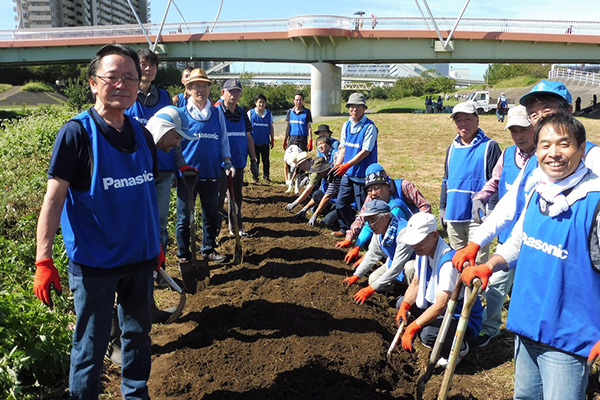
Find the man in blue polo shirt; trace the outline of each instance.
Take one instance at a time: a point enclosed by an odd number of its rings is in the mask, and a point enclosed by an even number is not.
[[[373,121],[364,116],[367,108],[365,96],[361,93],[352,93],[346,105],[349,111],[350,117],[342,126],[338,154],[336,163],[331,172],[338,177],[342,177],[336,205],[340,227],[340,231],[333,233],[338,237],[344,236],[346,231],[354,221],[355,213],[352,207],[353,202],[358,210],[362,207],[366,195],[364,190],[366,170],[369,165],[377,162],[377,146],[378,130]]]
[[[294,94],[294,106],[287,111],[286,118],[286,130],[283,144],[283,148],[285,151],[289,145],[296,145],[303,151],[312,151],[312,115],[310,109],[303,106],[304,97],[303,93],[299,92]],[[288,185],[291,178],[288,164],[284,163],[284,177]]]

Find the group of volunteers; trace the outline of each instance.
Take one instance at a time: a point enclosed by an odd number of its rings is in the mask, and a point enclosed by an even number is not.
[[[600,354],[600,242],[599,238],[600,218],[600,147],[586,140],[585,126],[572,116],[572,97],[562,82],[542,80],[518,100],[520,104],[507,110],[505,130],[509,131],[515,144],[503,150],[479,128],[479,116],[473,103],[465,102],[455,105],[451,114],[457,133],[446,153],[440,196],[439,223],[447,232],[449,244],[442,239],[430,205],[413,183],[403,179],[391,179],[377,159],[377,127],[364,113],[367,106],[363,95],[354,92],[346,105],[351,116],[342,127],[337,151],[331,151],[329,126],[320,125],[329,134],[321,136],[325,155],[311,159],[308,153],[300,153],[298,168],[311,174],[309,184],[298,198],[285,207],[290,210],[311,198],[296,216],[305,217],[312,208],[309,225],[315,225],[326,204],[336,204],[321,222],[334,230],[333,235],[345,239],[335,244],[339,248],[351,248],[345,256],[345,262],[353,263],[354,273],[342,281],[350,287],[370,272],[368,284],[353,295],[354,302],[362,304],[374,293],[390,293],[402,289],[396,301],[397,321],[405,320],[407,325],[402,337],[402,348],[412,352],[415,336],[428,348],[435,343],[448,302],[459,279],[467,286],[476,278],[481,279],[485,308],[478,298],[472,309],[466,332],[467,341],[459,349],[458,361],[468,353],[470,346],[485,347],[499,334],[505,297],[511,295],[506,327],[515,334],[515,399],[584,399],[592,361]],[[461,294],[447,336],[443,341],[438,366],[447,363],[462,304]],[[489,244],[497,236],[499,244],[495,254],[489,257]],[[368,250],[357,262],[361,248]]]
[[[362,304],[375,293],[397,293],[399,288],[406,289],[396,298],[397,322],[406,321],[401,347],[412,352],[415,338],[431,348],[436,340],[445,308],[460,278],[468,286],[477,277],[485,290],[486,308],[478,300],[473,308],[459,356],[464,358],[470,346],[484,347],[500,333],[504,298],[511,294],[506,328],[515,334],[515,399],[584,399],[590,367],[586,361],[600,356],[600,243],[598,236],[600,193],[600,148],[586,140],[585,126],[572,117],[572,98],[561,82],[541,81],[519,100],[521,105],[508,109],[506,127],[516,144],[503,150],[479,128],[479,116],[471,102],[458,103],[450,114],[457,132],[446,153],[440,199],[439,222],[448,234],[449,244],[442,239],[431,205],[412,181],[390,177],[378,160],[378,128],[366,115],[366,96],[353,92],[347,101],[349,119],[343,124],[338,142],[327,124],[317,126],[314,158],[308,153],[313,151],[312,117],[301,92],[294,95],[294,107],[287,112],[283,147],[291,156],[284,172],[290,193],[293,181],[308,172],[306,188],[284,208],[308,220],[308,225],[327,225],[340,240],[334,246],[349,249],[344,260],[356,270],[342,282],[350,287],[369,273],[368,284],[353,295],[354,302]],[[255,108],[246,113],[238,104],[243,90],[237,78],[224,82],[218,102],[209,100],[211,81],[204,70],[187,68],[182,73],[183,92],[173,98],[153,84],[159,61],[153,52],[112,44],[102,47],[88,65],[88,80],[95,104],[64,124],[58,133],[49,165],[47,188],[38,221],[34,294],[52,308],[51,289],[61,294],[61,282],[52,258],[54,239],[60,226],[68,257],[69,288],[73,294],[76,315],[70,363],[69,389],[72,400],[98,398],[103,361],[108,348],[117,351],[122,374],[121,389],[124,399],[149,399],[147,383],[151,367],[150,332],[152,322],[162,322],[153,299],[154,271],[163,267],[168,244],[167,223],[172,185],[176,185],[176,254],[183,263],[194,256],[190,250],[191,202],[198,196],[202,206],[202,256],[207,262],[222,263],[227,258],[216,250],[223,219],[227,219],[230,235],[248,236],[242,226],[243,175],[249,157],[252,179],[259,180],[259,162],[263,162],[263,180],[270,181],[269,151],[274,145],[273,121],[263,95],[256,96]],[[447,362],[460,311],[461,294],[450,329],[442,347],[440,365]],[[226,190],[232,190],[236,207],[224,208]],[[498,235],[499,245],[495,254],[488,257],[489,242]],[[195,184],[189,187],[183,176],[193,176]]]

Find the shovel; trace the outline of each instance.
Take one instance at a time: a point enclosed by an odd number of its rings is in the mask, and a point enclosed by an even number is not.
[[[182,174],[182,180],[189,194],[190,220],[191,254],[191,260],[180,262],[179,266],[182,279],[185,290],[191,294],[195,294],[198,288],[198,281],[200,284],[200,291],[209,285],[209,269],[207,260],[196,260],[196,226],[194,209],[195,205],[195,201],[194,190],[197,183],[197,172],[193,170],[185,170]]]
[[[481,280],[477,278],[472,281],[472,287],[467,287],[465,294],[464,304],[462,309],[460,318],[457,327],[450,354],[438,396],[438,400],[446,400],[450,389],[452,379],[457,362],[460,350],[466,331],[471,311],[471,310],[477,299],[481,285]]]
[[[437,361],[438,361],[442,345],[446,338],[454,310],[459,296],[463,286],[461,278],[459,273],[458,279],[451,295],[451,297],[447,304],[446,310],[443,318],[437,338],[431,353],[425,373],[418,378],[416,389],[416,396],[417,400],[422,400],[426,384],[431,377]]]
[[[159,268],[158,273],[161,277],[164,280],[168,283],[170,287],[180,295],[178,306],[169,308],[165,310],[158,309],[155,302],[152,303],[151,307],[152,323],[158,323],[169,324],[176,320],[181,315],[186,302],[186,295],[176,282],[161,268]]]
[[[241,242],[241,238],[239,233],[238,218],[238,213],[237,204],[235,203],[235,199],[233,185],[233,179],[231,176],[227,176],[229,187],[229,199],[228,201],[230,209],[229,213],[231,218],[236,242],[234,254],[233,265],[240,265],[243,261],[243,251]]]

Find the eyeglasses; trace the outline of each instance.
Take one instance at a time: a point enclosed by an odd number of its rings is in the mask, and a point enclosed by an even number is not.
[[[111,76],[105,76],[95,75],[95,77],[99,78],[109,85],[115,86],[121,81],[127,86],[137,86],[140,80],[138,78],[134,78],[125,76],[121,77]]]

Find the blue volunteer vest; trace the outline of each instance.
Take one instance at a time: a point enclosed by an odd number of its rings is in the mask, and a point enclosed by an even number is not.
[[[307,137],[308,135],[307,108],[303,108],[303,111],[299,114],[296,113],[293,108],[289,110],[289,124],[290,128],[289,133],[290,136],[302,136]]]
[[[184,93],[181,93],[177,94],[177,107],[184,108],[185,108],[187,104],[187,100]]]
[[[198,140],[191,141],[184,138],[181,143],[183,156],[187,165],[194,167],[199,171],[198,178],[203,179],[219,179],[221,176],[221,165],[222,161],[221,150],[222,131],[219,119],[218,111],[215,107],[211,107],[211,117],[206,121],[200,121],[193,119],[186,107],[186,111],[189,122],[189,132],[198,138]]]
[[[391,197],[388,203],[390,207],[391,213],[402,220],[407,221],[410,217],[412,215],[408,209],[407,205],[401,200],[397,197]],[[356,245],[360,247],[365,248],[368,244],[372,237],[373,233],[372,229],[371,229],[369,224],[366,220],[356,240]]]
[[[139,100],[138,100],[129,108],[124,113],[134,118],[143,125],[146,126],[150,118],[156,114],[156,112],[166,106],[171,105],[171,100],[168,93],[162,89],[158,89],[159,96],[159,100],[155,106],[151,107],[143,106]],[[158,169],[162,171],[172,171],[176,170],[174,154],[174,150],[172,149],[167,153],[157,148],[157,153]]]
[[[467,327],[471,329],[471,333],[473,336],[477,336],[481,330],[483,319],[483,308],[479,296],[478,296],[472,308],[467,325]],[[443,254],[440,258],[438,265],[436,266],[438,280],[439,278],[439,272],[444,264],[447,262],[451,262],[452,258],[457,251],[451,248]],[[432,269],[428,262],[428,256],[417,256],[415,262],[417,276],[420,270],[419,266],[423,259],[423,257],[428,264],[427,275],[425,278],[428,282],[431,277]],[[456,319],[460,319],[460,317],[464,302],[464,297],[457,302],[453,311],[453,317]],[[428,302],[430,307],[433,304]],[[423,278],[419,276],[419,280]]]
[[[88,136],[92,152],[92,172],[90,189],[83,191],[77,191],[69,188],[61,216],[62,233],[68,257],[74,263],[90,267],[107,269],[149,260],[157,256],[160,249],[158,212],[154,178],[152,154],[146,145],[146,141],[141,125],[131,120],[137,150],[130,152],[123,152],[113,147],[103,136],[87,110],[74,117],[83,125]]]
[[[507,328],[517,334],[582,357],[587,357],[600,336],[600,319],[597,314],[600,309],[600,272],[592,265],[590,257],[589,239],[600,199],[600,192],[589,192],[587,197],[578,201],[567,210],[556,217],[544,216],[539,210],[539,195],[534,193],[526,209],[523,230],[523,241],[517,262],[513,287],[507,320]]]
[[[321,179],[321,189],[325,194],[327,190],[329,185],[328,179],[325,178]],[[333,163],[337,154],[337,150],[332,149],[330,152],[329,159],[328,157],[328,162]],[[336,197],[332,197],[329,201],[335,204],[335,203],[337,199]],[[325,156],[322,152],[323,156],[321,157],[325,157]]]
[[[331,146],[332,150],[337,152],[337,151],[339,147],[339,140],[336,139],[332,137],[330,137],[331,139]],[[318,147],[317,149],[317,156],[325,157],[325,154],[318,150]],[[333,162],[333,160],[330,160],[330,162]]]
[[[241,114],[241,119],[237,122],[233,122],[225,117],[226,128],[231,154],[231,162],[236,169],[242,169],[246,166],[248,154],[248,142],[246,129],[246,125],[242,109],[238,106],[236,106]],[[224,115],[221,105],[217,109]]]
[[[487,136],[483,136],[482,140],[474,145],[457,147],[454,141],[450,147],[447,170],[448,171],[447,188],[446,220],[450,222],[463,222],[472,220],[472,195],[481,190],[486,182],[486,159],[487,147],[491,140]]]
[[[366,118],[365,122],[358,133],[354,134],[351,133],[351,123],[349,120],[346,124],[345,133],[345,146],[344,159],[341,163],[346,163],[357,155],[362,149],[362,147],[368,127],[375,124],[370,119]],[[372,150],[367,157],[366,157],[357,164],[348,169],[346,173],[349,177],[364,178],[367,174],[365,172],[368,166],[374,163],[377,163],[377,141]]]
[[[265,116],[261,117],[256,111],[255,109],[251,109],[250,112],[251,116],[250,121],[252,124],[253,129],[252,131],[252,135],[255,145],[266,145],[270,144],[270,129],[272,122],[272,116],[270,110],[265,110]]]
[[[522,169],[516,165],[517,147],[515,144],[505,149],[503,157],[503,166],[498,185],[498,194],[500,199],[506,194]],[[502,231],[498,235],[498,239],[499,243],[504,243],[508,238],[521,212],[517,211],[516,215],[512,222]],[[533,170],[532,168],[526,169],[527,173],[524,173],[522,178],[526,181]]]
[[[501,106],[502,108],[506,108],[507,106],[507,98],[504,96],[500,96],[500,100]]]
[[[396,234],[391,243],[387,245],[383,245],[383,234],[377,235],[377,240],[378,240],[382,250],[387,257],[386,267],[389,269],[391,268],[397,245],[397,235],[407,226],[407,221],[401,217],[397,219],[397,225]],[[400,274],[396,277],[397,281],[401,282],[404,278],[404,270],[402,270]]]
[[[597,146],[596,144],[592,142],[586,141],[585,154],[586,156],[588,153],[592,148]]]

